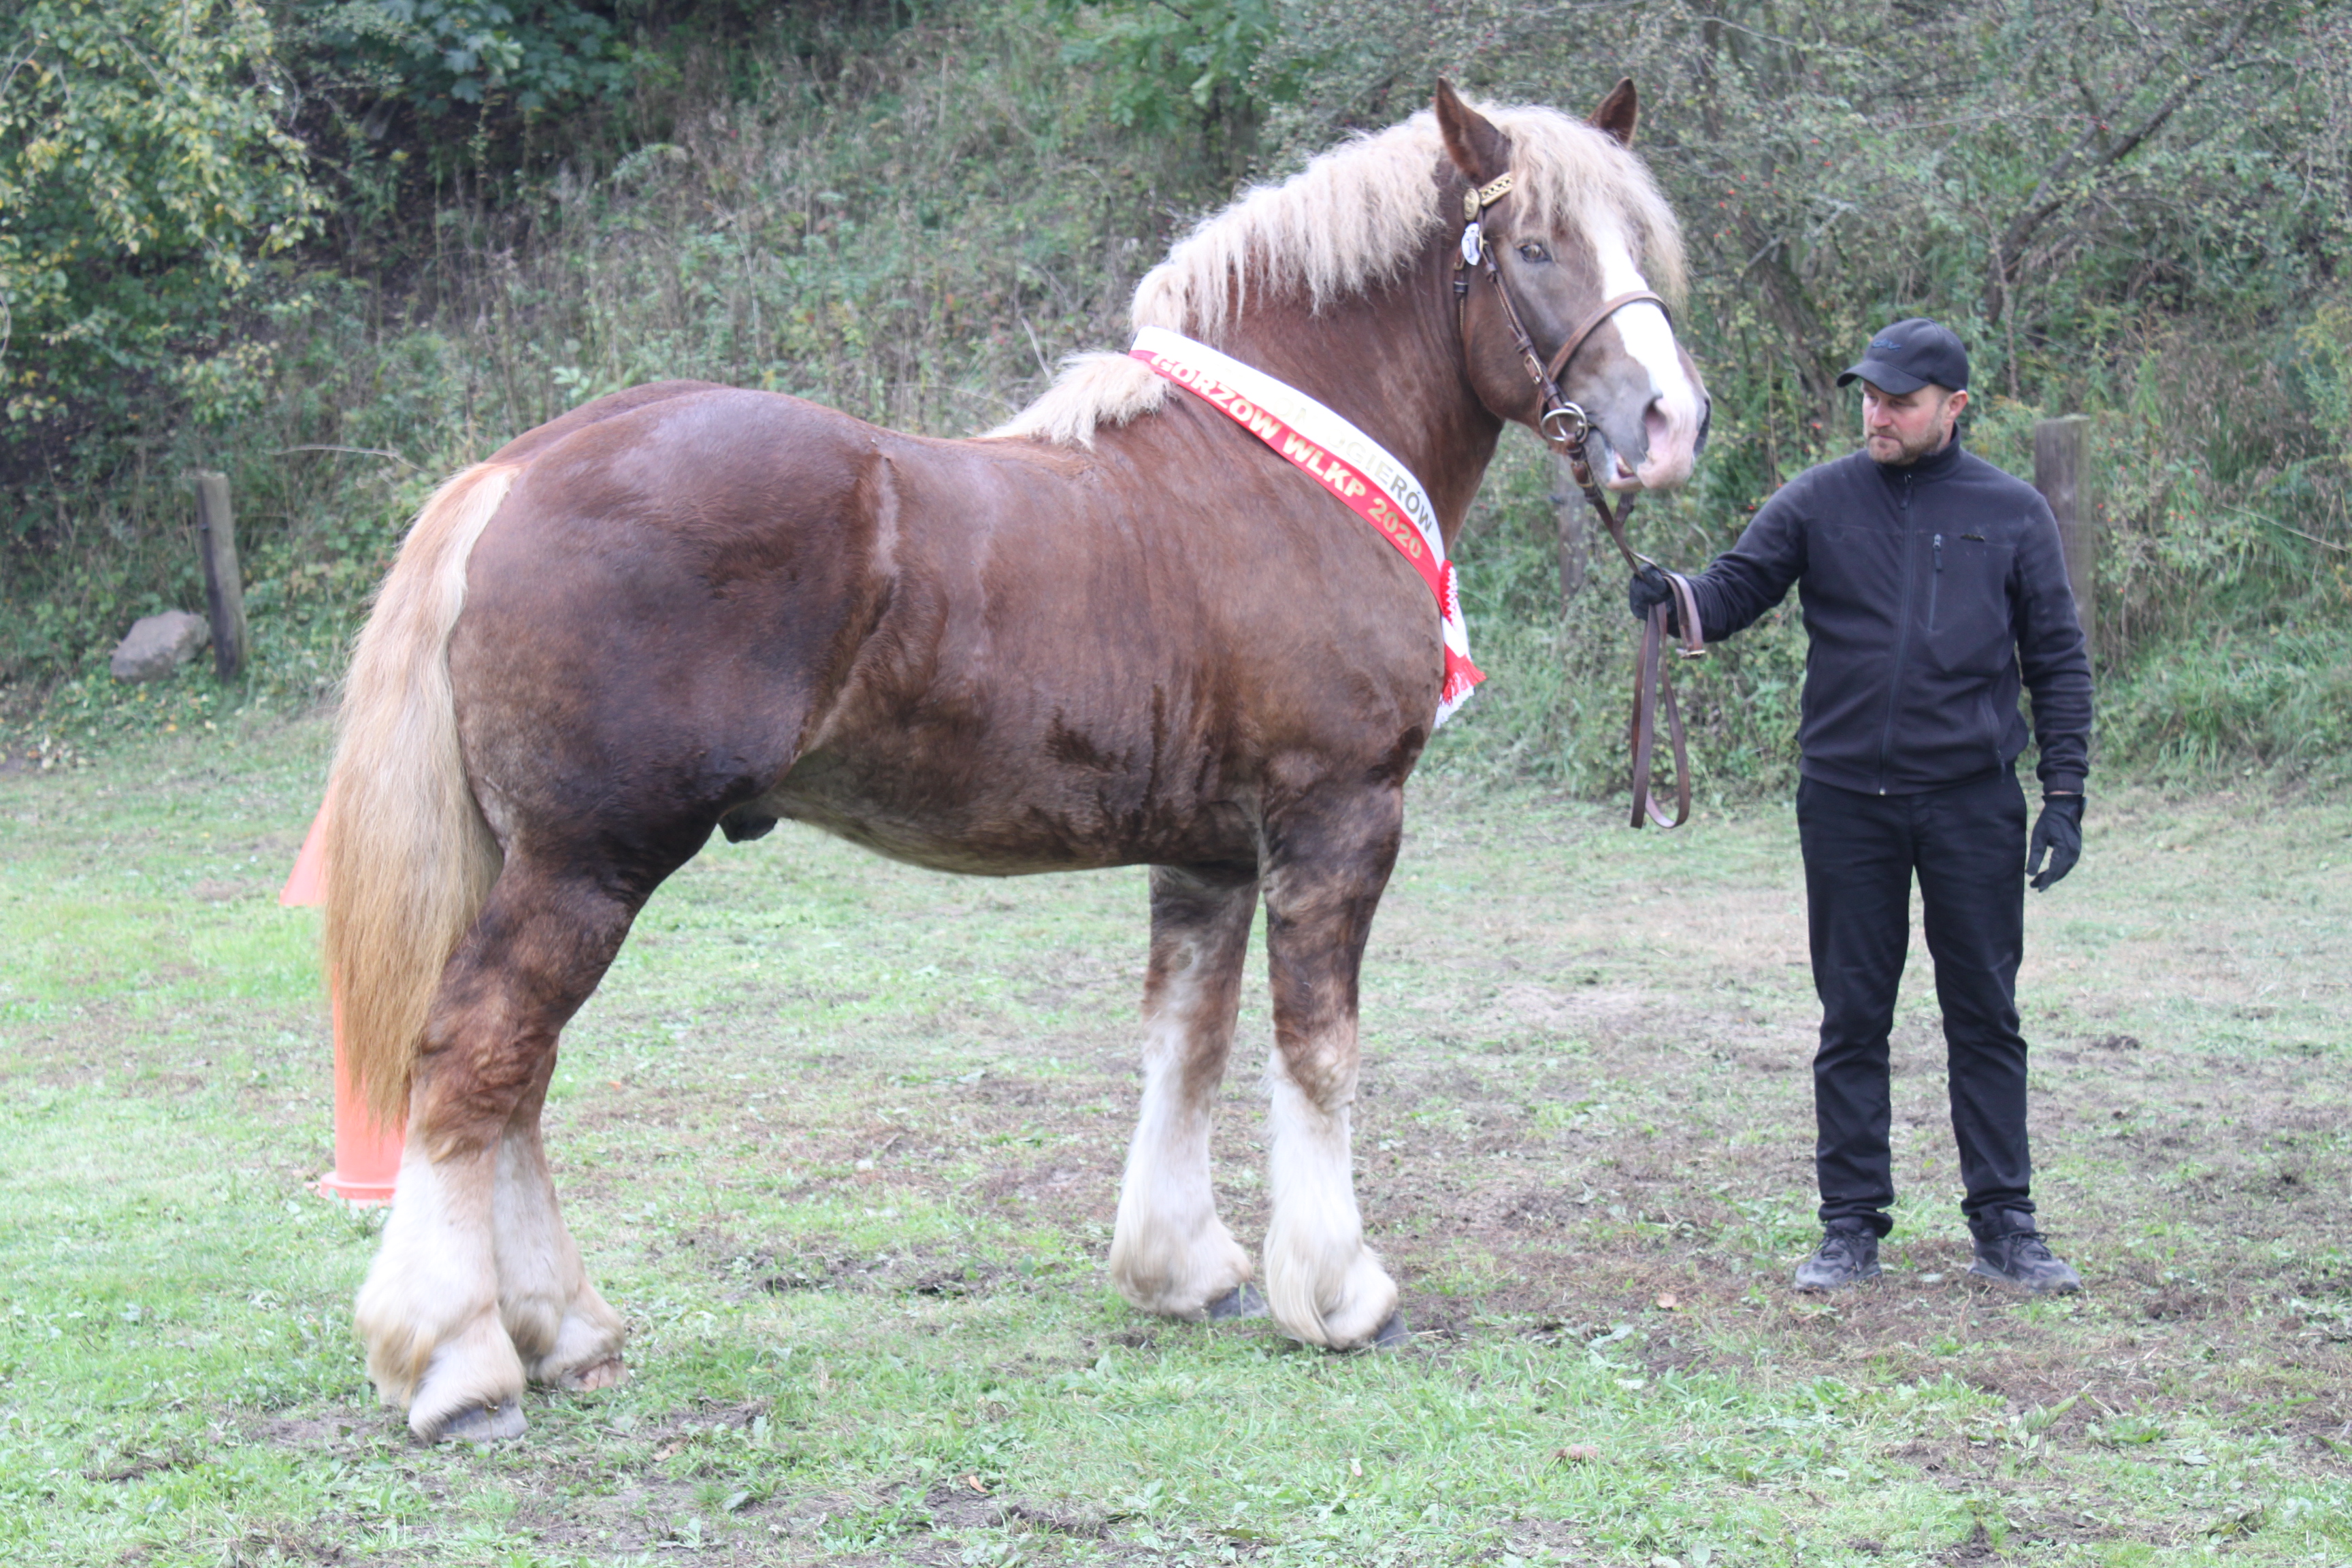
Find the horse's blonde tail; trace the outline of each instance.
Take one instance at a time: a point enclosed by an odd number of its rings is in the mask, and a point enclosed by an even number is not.
[[[461,753],[447,658],[448,638],[465,602],[467,556],[520,470],[513,465],[478,465],[450,479],[421,510],[357,642],[341,706],[338,747],[327,790],[325,961],[339,1018],[344,1064],[372,1116],[385,1128],[402,1122],[427,1016],[445,965],[481,908],[501,865],[500,852],[472,794]]]

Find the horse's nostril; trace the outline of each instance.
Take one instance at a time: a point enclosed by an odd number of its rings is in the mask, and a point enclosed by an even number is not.
[[[1673,421],[1664,405],[1663,397],[1654,397],[1644,409],[1643,427],[1646,447],[1645,458],[1655,458],[1671,443]]]

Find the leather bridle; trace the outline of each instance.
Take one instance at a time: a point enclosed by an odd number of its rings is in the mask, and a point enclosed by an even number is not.
[[[1538,431],[1569,459],[1571,476],[1634,574],[1664,579],[1673,600],[1653,605],[1644,626],[1629,731],[1633,802],[1631,826],[1680,826],[1689,816],[1691,784],[1685,734],[1664,652],[1673,619],[1680,620],[1679,655],[1691,658],[1706,653],[1696,600],[1687,579],[1632,551],[1623,527],[1638,497],[1629,496],[1614,510],[1591,471],[1586,449],[1594,426],[1587,412],[1562,394],[1558,380],[1592,333],[1629,305],[1648,301],[1667,313],[1666,302],[1650,290],[1631,290],[1602,300],[1547,359],[1538,353],[1483,231],[1482,213],[1511,190],[1514,177],[1507,171],[1494,181],[1465,192],[1463,204],[1465,226],[1453,272],[1458,320],[1467,354],[1466,304],[1471,284],[1467,269],[1475,265],[1491,281],[1521,361],[1540,402]],[[1654,799],[1652,774],[1658,710],[1663,707],[1675,771],[1676,807],[1671,819]]]

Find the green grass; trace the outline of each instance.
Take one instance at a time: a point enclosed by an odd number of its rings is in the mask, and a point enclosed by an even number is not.
[[[2268,795],[2099,797],[2083,868],[2032,908],[2026,1005],[2043,1216],[2091,1288],[2073,1301],[2024,1304],[1967,1280],[1924,952],[1898,1015],[1895,1149],[1906,1197],[1880,1287],[1827,1302],[1789,1294],[1785,1272],[1810,1242],[1809,995],[1791,821],[1779,805],[1716,810],[1674,838],[1617,828],[1613,808],[1425,784],[1367,966],[1359,1173],[1369,1226],[1402,1282],[1416,1342],[1400,1353],[1338,1358],[1293,1348],[1261,1323],[1211,1329],[1139,1318],[1108,1287],[1103,1264],[1129,1119],[1144,917],[1140,872],[984,883],[910,871],[803,832],[707,851],[661,893],[568,1040],[548,1119],[559,1184],[593,1272],[631,1324],[632,1382],[601,1396],[530,1398],[524,1445],[418,1450],[372,1397],[346,1325],[379,1221],[308,1193],[329,1157],[330,1089],[310,913],[273,902],[315,799],[323,733],[224,712],[201,727],[0,781],[0,1561],[28,1563],[2089,1563],[2352,1562],[2351,1116],[2352,808]],[[1217,1147],[1220,1202],[1247,1241],[1264,1231],[1252,1082],[1270,1029],[1255,979]]]

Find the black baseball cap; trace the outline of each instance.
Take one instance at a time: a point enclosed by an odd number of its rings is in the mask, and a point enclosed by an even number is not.
[[[1879,331],[1871,341],[1865,356],[1839,375],[1836,383],[1841,388],[1861,378],[1890,394],[1903,395],[1932,384],[1952,391],[1966,390],[1969,384],[1969,366],[1967,352],[1957,335],[1931,319],[1915,318],[1896,321]]]

